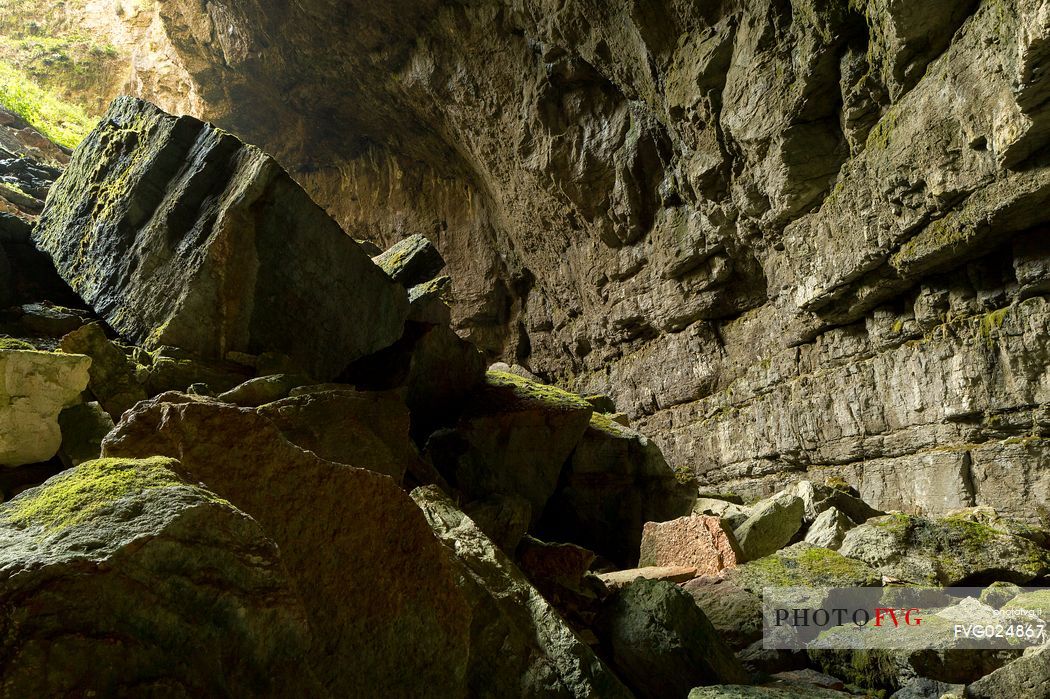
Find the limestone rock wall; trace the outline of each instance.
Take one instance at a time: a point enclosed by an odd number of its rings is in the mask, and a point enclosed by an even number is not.
[[[195,89],[201,115],[268,147],[354,236],[388,243],[419,232],[436,241],[455,281],[456,326],[489,352],[581,390],[606,392],[662,445],[670,463],[748,492],[771,491],[788,472],[836,473],[858,482],[875,505],[933,511],[985,501],[1033,518],[1034,504],[1050,502],[1050,478],[1045,474],[1049,263],[1045,231],[1050,197],[1048,75],[1042,68],[1050,48],[1050,3],[1040,0],[760,0],[695,3],[676,0],[514,0],[279,3],[171,0],[157,15]]]

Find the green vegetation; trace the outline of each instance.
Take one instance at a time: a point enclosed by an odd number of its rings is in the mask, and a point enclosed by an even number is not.
[[[538,383],[513,374],[497,371],[487,371],[486,382],[489,387],[499,389],[508,389],[514,398],[508,403],[520,403],[520,407],[527,407],[528,403],[543,403],[547,409],[560,410],[592,410],[591,406],[584,399],[577,395],[556,387]],[[512,408],[515,406],[505,403],[504,407]]]
[[[194,488],[184,483],[169,467],[175,460],[163,457],[152,457],[147,459],[130,459],[108,458],[87,462],[48,481],[43,485],[12,501],[0,511],[2,517],[12,523],[22,526],[39,526],[51,532],[64,530],[81,522],[120,499],[151,489],[177,487]],[[210,500],[221,501],[217,496],[209,494]]]
[[[7,337],[0,337],[0,350],[35,350],[36,348],[32,344],[18,339]]]
[[[757,559],[738,567],[733,574],[733,581],[757,594],[765,587],[810,587],[879,586],[880,580],[875,571],[861,561],[846,557],[834,550],[804,545],[782,550],[769,556]]]
[[[124,58],[120,50],[97,32],[85,29],[84,20],[88,13],[85,0],[0,0],[0,104],[20,116],[51,140],[69,148],[75,147],[94,124],[93,116],[101,113],[112,95],[115,77],[120,75],[119,67]]]
[[[5,108],[19,116],[52,141],[68,148],[74,148],[93,127],[95,122],[82,108],[63,101],[34,82],[24,73],[4,62],[0,62],[0,102]]]
[[[624,426],[612,420],[610,415],[595,411],[591,416],[590,423],[590,427],[615,437],[619,437],[629,432]]]

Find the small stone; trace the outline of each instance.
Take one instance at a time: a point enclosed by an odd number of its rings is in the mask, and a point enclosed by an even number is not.
[[[693,514],[703,514],[715,516],[721,518],[727,527],[734,530],[744,522],[751,513],[751,509],[731,501],[701,496],[693,503]]]
[[[75,330],[88,322],[86,318],[87,313],[47,304],[28,304],[21,307],[22,314],[18,321],[21,325],[36,335],[57,338]]]

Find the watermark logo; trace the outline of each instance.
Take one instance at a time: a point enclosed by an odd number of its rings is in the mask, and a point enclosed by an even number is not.
[[[763,646],[769,649],[805,650],[810,649],[1016,649],[1045,644],[1050,638],[1050,588],[1023,588],[1011,585],[997,585],[987,588],[967,587],[945,588],[920,587],[792,588],[766,588],[763,592]]]

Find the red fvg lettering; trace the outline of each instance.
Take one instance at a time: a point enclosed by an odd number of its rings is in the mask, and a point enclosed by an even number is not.
[[[913,619],[912,614],[921,611],[917,608],[910,608],[906,610],[903,609],[899,610],[891,608],[875,608],[875,626],[881,628],[884,616],[887,614],[894,627],[900,627],[900,621],[897,615],[898,611],[904,611],[903,621],[905,625],[909,626],[913,625],[917,626],[921,625],[921,618],[916,616]]]

